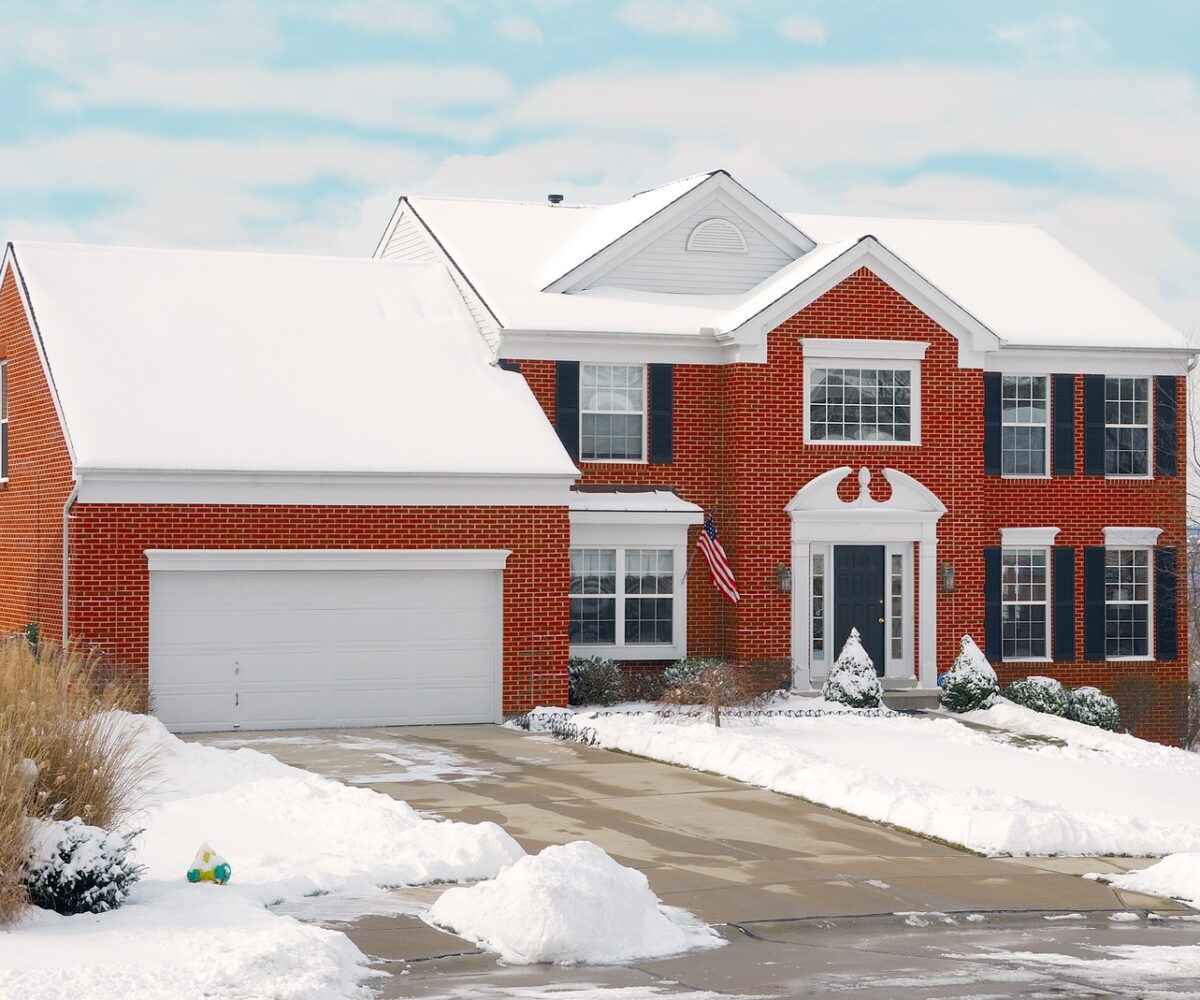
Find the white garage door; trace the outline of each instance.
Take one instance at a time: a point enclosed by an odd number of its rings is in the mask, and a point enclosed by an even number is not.
[[[171,730],[183,731],[484,722],[499,720],[502,643],[502,568],[508,553],[502,550],[341,551],[326,550],[150,550],[150,685],[153,710]]]

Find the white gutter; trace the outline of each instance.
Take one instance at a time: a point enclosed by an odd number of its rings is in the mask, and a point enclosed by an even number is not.
[[[70,520],[70,510],[77,500],[79,495],[79,489],[77,484],[67,498],[63,506],[62,529],[62,590],[61,633],[62,645],[66,647],[69,640],[69,592],[70,540],[69,536]]]

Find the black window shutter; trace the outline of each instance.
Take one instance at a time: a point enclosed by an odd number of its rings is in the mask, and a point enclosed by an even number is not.
[[[1002,551],[1000,547],[985,547],[984,552],[985,574],[985,620],[984,624],[985,654],[990,661],[998,662],[1002,659],[1001,624],[1001,555]]]
[[[579,374],[579,361],[557,361],[556,366],[556,429],[564,447],[573,461],[579,462],[580,381]]]
[[[1052,659],[1058,662],[1070,662],[1075,660],[1075,549],[1069,546],[1053,546],[1052,551],[1052,565],[1051,569],[1053,597],[1052,648]]]
[[[1154,430],[1155,474],[1159,476],[1174,476],[1178,474],[1177,461],[1177,413],[1176,380],[1173,376],[1159,376],[1154,379],[1155,418]]]
[[[1084,475],[1101,476],[1105,475],[1105,375],[1084,375]]]
[[[1075,376],[1070,374],[1057,374],[1052,376],[1051,405],[1052,427],[1052,475],[1057,476],[1073,476],[1075,471]]]
[[[673,364],[649,364],[648,368],[649,410],[649,462],[653,464],[665,464],[673,461]]]
[[[986,475],[997,476],[1001,475],[1001,398],[1002,376],[1000,372],[985,372],[983,376],[984,384],[984,462]]]
[[[1106,659],[1105,635],[1105,547],[1085,547],[1084,554],[1084,661],[1102,661]]]
[[[499,367],[506,371],[521,373],[521,366],[520,361],[513,359],[500,359],[498,363]]]
[[[1174,546],[1154,549],[1154,656],[1158,661],[1175,661],[1178,655],[1177,638],[1177,554]]]

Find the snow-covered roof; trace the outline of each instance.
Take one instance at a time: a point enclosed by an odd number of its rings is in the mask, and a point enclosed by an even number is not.
[[[522,377],[496,367],[445,267],[377,260],[105,247],[22,242],[12,248],[32,309],[79,469],[181,470],[570,477],[578,474]]]
[[[598,284],[579,293],[543,292],[542,288],[642,223],[665,206],[688,196],[713,173],[692,176],[609,206],[413,197],[407,199],[507,330],[696,335],[702,328],[728,333],[818,273],[856,243],[871,235],[937,291],[1009,346],[1022,347],[1155,348],[1188,349],[1184,336],[1037,226],[792,214],[783,216],[818,245],[742,295],[710,295],[655,293]]]
[[[611,513],[616,512],[694,514],[698,521],[703,515],[703,508],[680,497],[672,490],[660,489],[617,488],[611,489],[576,489],[570,491],[569,509],[573,512],[586,511]]]
[[[1082,346],[1102,348],[1188,348],[1187,338],[1036,225],[890,218],[789,214],[788,218],[821,244],[873,236],[1007,343],[1017,346]]]

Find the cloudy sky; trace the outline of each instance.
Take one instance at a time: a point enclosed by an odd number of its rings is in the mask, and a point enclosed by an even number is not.
[[[725,167],[780,210],[1030,220],[1044,225],[1188,332],[1200,333],[1200,5],[1189,1],[967,4],[957,0],[826,2],[630,0],[624,2],[343,0],[286,3],[8,3],[0,39],[0,76],[6,97],[0,128],[0,237],[369,254],[397,195],[408,192],[539,199],[552,190],[578,201],[609,200],[702,169]]]

